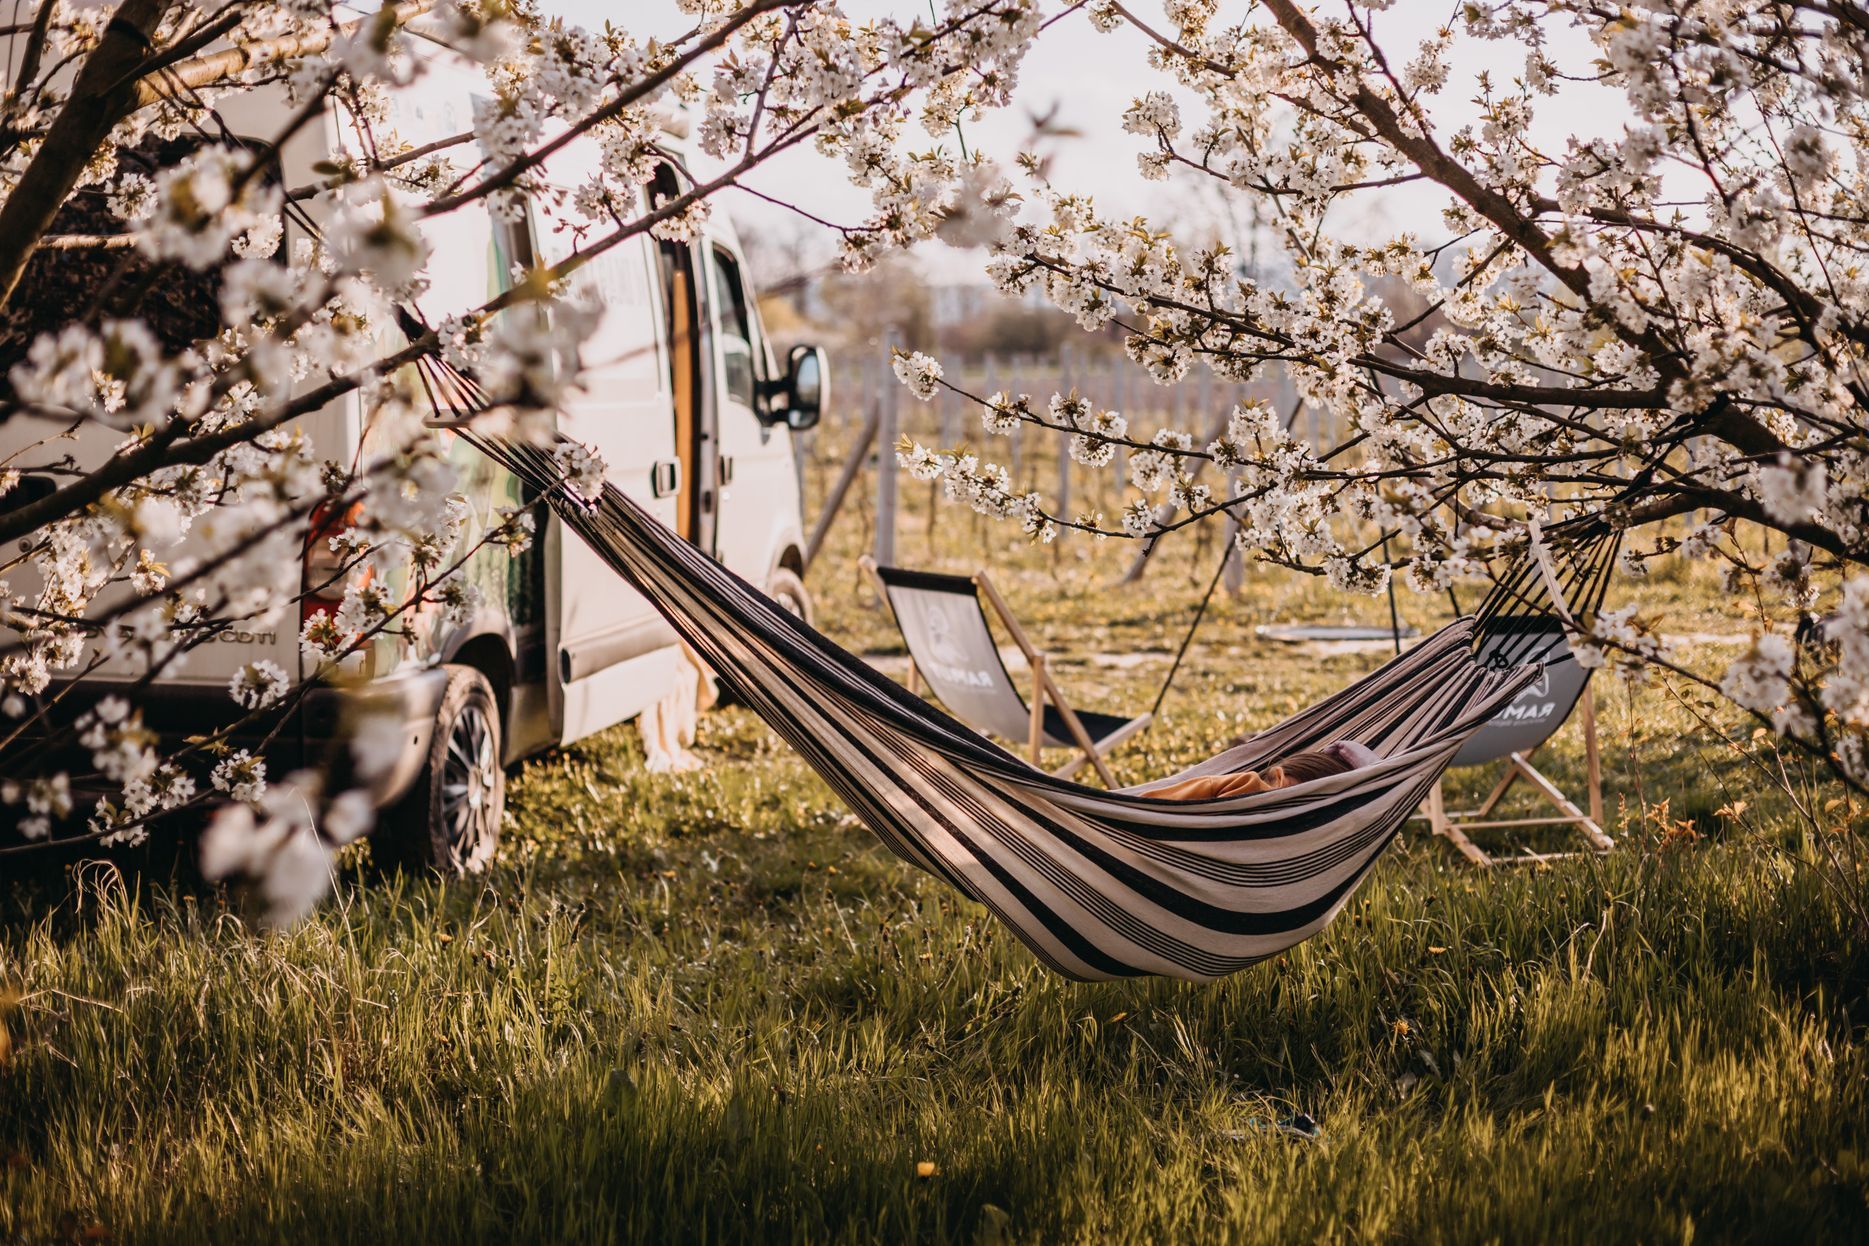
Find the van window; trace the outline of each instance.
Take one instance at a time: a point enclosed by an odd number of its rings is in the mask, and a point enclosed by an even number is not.
[[[520,679],[543,679],[546,575],[544,542],[536,540],[514,558],[481,550],[469,568],[469,581],[478,584],[488,596],[498,601],[503,578],[505,612],[515,632]],[[529,209],[516,220],[489,218],[491,259],[488,298],[514,287],[516,270],[530,270],[538,264]],[[539,497],[537,490],[496,467],[477,452],[467,448],[464,463],[457,457],[457,464],[481,492],[481,505],[530,505]],[[500,316],[523,316],[543,319],[547,313],[535,303],[502,310]],[[458,456],[467,444],[457,440],[455,452]]]
[[[534,268],[537,262],[533,246],[529,211],[516,221],[496,217],[491,220],[493,255],[492,274],[493,294],[503,293],[514,287],[517,271]]]
[[[714,248],[713,264],[721,352],[728,396],[750,407],[756,406],[756,392],[751,315],[737,262],[724,250]]]

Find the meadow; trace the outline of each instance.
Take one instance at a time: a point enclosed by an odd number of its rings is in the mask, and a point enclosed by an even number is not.
[[[1853,868],[1857,812],[1733,717],[1679,686],[1598,683],[1613,853],[1479,871],[1417,824],[1401,837],[1347,911],[1319,938],[1223,982],[1078,984],[1051,975],[980,911],[887,854],[756,718],[730,707],[703,720],[701,773],[648,776],[632,726],[527,762],[514,779],[501,856],[485,876],[454,884],[383,873],[354,851],[333,900],[296,930],[259,933],[240,897],[193,881],[184,862],[66,863],[14,879],[0,905],[0,1242],[217,1240],[686,1242],[1861,1241],[1869,1232],[1869,941],[1856,916],[1869,889]],[[923,487],[905,482],[901,561],[960,570],[991,556],[997,578],[1082,705],[1135,710],[1151,700],[1219,551],[1178,537],[1138,587],[1114,585],[1131,548],[1079,540],[1039,549],[949,508],[931,526]],[[1301,577],[1249,568],[1242,593],[1217,600],[1155,727],[1113,760],[1127,783],[1183,766],[1371,668],[1383,651],[1274,644],[1253,631],[1268,621],[1387,621],[1386,602],[1348,601]],[[859,497],[810,575],[824,631],[901,675],[901,646],[856,573],[872,512]],[[1715,670],[1751,624],[1704,574],[1677,565],[1634,587],[1695,663]],[[1574,786],[1582,756],[1573,730],[1550,749],[1548,772]],[[1446,602],[1402,595],[1406,620],[1426,631],[1445,617]],[[1567,831],[1545,831],[1491,849],[1574,847]],[[1458,773],[1456,803],[1484,790],[1491,775]]]

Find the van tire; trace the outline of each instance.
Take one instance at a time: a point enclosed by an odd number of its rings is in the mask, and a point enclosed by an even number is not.
[[[811,597],[802,580],[796,573],[787,568],[778,567],[769,574],[766,593],[791,613],[808,623],[812,621],[813,611]]]
[[[449,681],[436,713],[427,759],[408,793],[385,813],[382,827],[371,843],[373,856],[404,869],[424,869],[452,879],[481,872],[494,857],[503,810],[505,775],[502,765],[501,719],[497,700],[487,678],[473,667],[451,664],[444,667]]]

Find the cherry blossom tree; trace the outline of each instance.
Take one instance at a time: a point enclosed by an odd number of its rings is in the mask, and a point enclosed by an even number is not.
[[[343,600],[306,620],[301,644],[324,676],[420,610],[471,610],[474,590],[453,572],[486,543],[523,549],[535,521],[525,509],[470,535],[420,380],[424,360],[468,372],[489,397],[482,426],[530,437],[579,381],[579,347],[595,316],[573,289],[576,270],[632,236],[693,237],[719,194],[780,153],[815,147],[872,198],[868,217],[834,229],[852,270],[949,229],[991,241],[990,277],[1009,294],[1038,289],[1087,329],[1123,328],[1131,357],[1166,385],[1203,366],[1232,381],[1278,369],[1345,434],[1314,445],[1267,405],[1242,404],[1218,435],[1135,427],[1092,394],[976,395],[988,439],[1024,425],[1054,433],[1087,469],[1125,467],[1128,500],[1118,516],[1061,514],[977,449],[906,446],[903,461],[959,499],[1047,541],[1078,530],[1150,540],[1191,524],[1230,519],[1249,553],[1362,593],[1382,590],[1396,570],[1422,591],[1494,575],[1547,525],[1594,514],[1623,532],[1626,575],[1669,553],[1721,561],[1733,578],[1822,627],[1772,630],[1720,677],[1685,670],[1639,610],[1595,619],[1582,656],[1703,679],[1863,786],[1869,779],[1869,573],[1865,574],[1865,405],[1864,10],[1851,2],[1468,0],[1424,40],[1394,37],[1386,3],[1192,0],[945,0],[858,22],[831,0],[678,0],[686,28],[577,30],[516,1],[50,0],[6,32],[9,76],[0,85],[0,329],[18,346],[0,383],[0,423],[27,415],[119,438],[103,462],[74,464],[52,437],[0,463],[0,492],[30,473],[58,479],[50,493],[1,500],[0,801],[30,836],[78,817],[98,840],[135,842],[158,814],[223,803],[205,850],[211,872],[252,872],[281,919],[316,902],[335,846],[370,826],[357,783],[380,748],[365,742],[323,771],[273,777],[224,730],[165,752],[128,699],[104,699],[64,726],[53,711],[105,658],[131,656],[154,678],[228,630],[289,617],[313,586]],[[1144,179],[1201,179],[1248,204],[1284,257],[1262,281],[1222,244],[1188,244],[1145,219],[1113,219],[1027,158],[1017,183],[953,141],[955,125],[1011,101],[1026,50],[1065,20],[1136,32],[1158,81],[1120,119]],[[570,257],[529,270],[508,292],[430,326],[407,313],[434,268],[429,232],[454,212],[521,209],[578,239]],[[387,129],[385,99],[420,82],[437,46],[484,67],[485,97],[467,133],[416,146]],[[295,422],[351,394],[370,412],[370,453],[351,463],[321,462]],[[1537,140],[1534,123],[1580,82],[1615,94],[1623,120],[1613,135]],[[328,115],[352,134],[307,186],[280,185],[264,154]],[[291,106],[278,134],[237,140],[218,128],[215,106],[259,89],[284,90]],[[283,714],[306,685],[254,663],[227,690],[245,725]],[[666,114],[685,107],[710,171],[657,191]],[[1345,227],[1373,197],[1428,190],[1436,205],[1383,236]],[[602,152],[591,180],[564,194],[544,174],[555,153],[584,139]],[[39,772],[25,754],[60,733],[89,759],[88,773]],[[896,371],[920,398],[947,384],[938,360],[905,354]],[[55,259],[81,261],[94,283],[67,291],[34,277]],[[1455,45],[1479,46],[1512,73],[1456,74]],[[301,554],[311,541],[335,556],[329,584],[306,585]],[[590,489],[602,465],[566,446],[566,488]],[[1450,129],[1436,119],[1451,92],[1476,99],[1477,119]],[[281,222],[309,210],[324,227],[282,248]],[[80,809],[74,792],[101,779],[112,794]]]
[[[206,804],[221,807],[203,845],[209,874],[254,874],[274,919],[302,914],[327,888],[331,851],[372,825],[360,782],[387,751],[378,724],[358,723],[355,748],[323,770],[274,776],[233,738],[280,719],[307,688],[270,661],[248,665],[230,683],[235,723],[167,749],[145,725],[135,692],[228,632],[297,618],[301,598],[342,595],[341,605],[307,618],[300,642],[319,679],[341,679],[347,660],[421,611],[468,612],[476,590],[454,571],[485,545],[525,548],[535,515],[516,509],[488,530],[468,533],[456,479],[421,383],[423,360],[445,359],[487,393],[481,429],[534,437],[579,378],[579,347],[596,317],[572,288],[575,270],[632,236],[684,241],[702,226],[717,194],[778,153],[808,145],[842,162],[874,199],[873,218],[845,234],[852,265],[932,235],[965,167],[932,143],[915,150],[912,122],[943,131],[962,113],[1003,103],[1042,20],[1036,0],[953,0],[897,21],[853,22],[834,4],[805,0],[679,0],[685,29],[581,31],[510,0],[423,0],[357,5],[311,1],[45,0],[6,33],[11,77],[0,88],[0,322],[14,351],[0,388],[0,420],[49,419],[58,430],[0,463],[0,540],[8,548],[0,596],[0,809],[31,840],[78,835],[108,844],[140,842],[155,817]],[[523,208],[578,241],[568,258],[527,271],[508,292],[429,327],[407,310],[428,284],[431,225],[469,207],[512,218]],[[390,94],[419,87],[439,49],[484,67],[485,91],[469,131],[418,147],[388,128]],[[351,463],[320,459],[294,422],[350,394],[365,404],[368,452]],[[280,185],[267,155],[325,116],[349,136],[308,186]],[[654,191],[669,114],[686,109],[711,172]],[[219,110],[257,90],[284,91],[289,113],[276,134],[233,138]],[[55,713],[107,659],[130,659],[145,673],[127,694],[98,699],[68,723]],[[600,168],[567,195],[546,181],[552,155],[582,139],[601,150]],[[101,428],[119,440],[101,462],[78,462],[59,447],[68,434]],[[603,466],[575,445],[560,449],[568,489],[593,489]],[[308,541],[336,558],[325,583],[304,582]],[[70,747],[89,761],[78,773],[37,763]],[[58,481],[42,495],[5,497],[26,475]],[[281,247],[283,221],[323,223]],[[103,784],[107,795],[80,808],[76,792]],[[549,315],[500,315],[528,303]]]
[[[1142,538],[1231,514],[1247,553],[1360,593],[1382,592],[1395,571],[1422,592],[1491,579],[1554,523],[1594,515],[1623,534],[1619,572],[1637,578],[1663,554],[1719,561],[1734,591],[1757,595],[1764,634],[1722,674],[1686,669],[1639,605],[1604,613],[1576,643],[1584,662],[1674,673],[1722,693],[1828,763],[1853,788],[1869,784],[1869,374],[1869,199],[1869,9],[1837,3],[1543,0],[1462,3],[1424,39],[1395,35],[1400,13],[1372,0],[1319,4],[1169,0],[1152,14],[1129,0],[1092,0],[1083,16],[1103,31],[1139,31],[1160,81],[1123,114],[1141,179],[1192,178],[1255,204],[1290,275],[1262,283],[1225,246],[1185,245],[1146,219],[1117,219],[1028,166],[1027,213],[994,244],[989,273],[1010,294],[1037,289],[1089,330],[1120,325],[1130,357],[1166,386],[1201,366],[1240,382],[1280,369],[1344,434],[1314,445],[1268,404],[1240,405],[1217,438],[1178,428],[1138,429],[1090,395],[975,394],[989,438],[1024,426],[1051,431],[1086,468],[1110,465],[1124,446],[1129,500],[1120,516],[1060,513],[978,449],[908,446],[901,461],[957,498],[1047,541],[1074,530]],[[1564,92],[1588,88],[1610,101],[1616,133],[1584,136],[1563,124]],[[1401,193],[1431,204],[1371,236],[1362,206]],[[918,398],[947,384],[937,359],[902,355],[896,372]],[[1472,97],[1476,117],[1455,127],[1440,122],[1444,101]],[[1230,469],[1234,492],[1199,475],[1202,462]],[[1492,69],[1457,74],[1456,45]]]

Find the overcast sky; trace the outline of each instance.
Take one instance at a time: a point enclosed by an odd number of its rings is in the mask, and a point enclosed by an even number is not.
[[[1057,110],[1055,124],[1083,132],[1087,137],[1048,143],[1054,186],[1094,196],[1107,216],[1186,217],[1201,211],[1185,186],[1141,180],[1134,160],[1144,141],[1121,132],[1121,115],[1136,95],[1173,85],[1146,63],[1147,39],[1126,26],[1111,34],[1098,34],[1080,12],[1047,29],[1025,61],[1015,106],[964,124],[968,147],[985,151],[1008,167],[1030,137],[1032,116]],[[867,194],[845,181],[841,166],[801,146],[747,176],[749,186],[830,220],[855,225],[867,215]],[[1543,101],[1532,134],[1549,151],[1561,151],[1566,134],[1588,137],[1620,135],[1625,114],[1618,94],[1590,85],[1569,85],[1555,99]],[[1523,72],[1523,48],[1461,40],[1455,44],[1454,77],[1433,103],[1433,114],[1445,135],[1476,118],[1474,78],[1485,70],[1503,85]],[[1438,229],[1438,199],[1431,190],[1408,188],[1365,197],[1337,226],[1346,233],[1368,237],[1408,228],[1432,238]],[[545,9],[597,30],[608,17],[639,36],[680,34],[693,23],[667,0],[541,0]],[[1409,0],[1376,16],[1378,34],[1393,65],[1407,64],[1418,44],[1455,6]],[[794,232],[799,218],[746,194],[730,193],[721,201],[745,232]],[[1594,51],[1582,33],[1566,27],[1548,31],[1550,54],[1570,73],[1588,72]],[[854,17],[927,14],[927,0],[846,0],[845,10]],[[939,280],[962,276],[953,259],[927,255]],[[1160,4],[1141,0],[1136,11],[1147,20],[1159,15]],[[1241,11],[1239,0],[1222,0],[1222,13]],[[1188,130],[1199,119],[1183,105]]]

